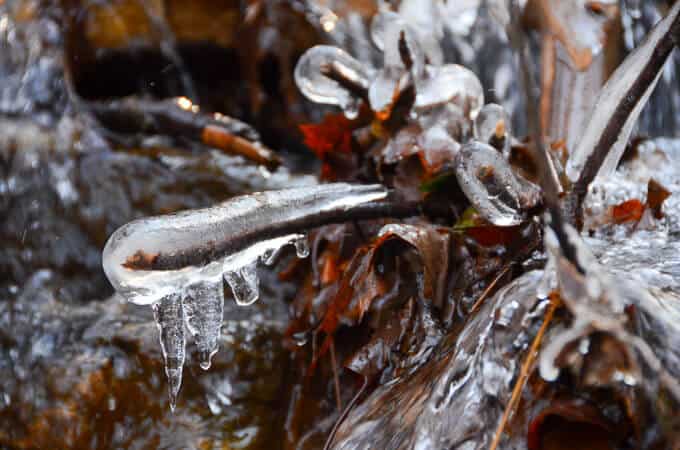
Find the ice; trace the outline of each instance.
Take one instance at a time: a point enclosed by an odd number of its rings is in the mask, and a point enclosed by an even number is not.
[[[175,292],[194,282],[214,278],[226,270],[231,271],[255,261],[264,253],[289,243],[302,236],[287,229],[306,216],[334,212],[342,212],[365,203],[385,198],[388,192],[382,185],[352,185],[344,183],[329,184],[269,191],[236,197],[212,207],[135,220],[119,228],[109,239],[103,251],[103,268],[109,280],[117,291],[130,301],[139,304],[150,304],[170,293]]]
[[[259,299],[259,280],[257,274],[257,267],[255,261],[232,271],[225,271],[224,278],[231,287],[236,303],[241,306],[249,306]]]
[[[224,293],[223,279],[229,284],[237,304],[244,306],[254,303],[259,297],[257,267],[260,261],[271,264],[282,247],[293,244],[298,257],[308,257],[310,250],[306,235],[290,231],[299,227],[299,221],[309,216],[317,217],[347,211],[369,202],[385,198],[388,192],[382,185],[355,185],[337,183],[262,192],[234,198],[213,207],[136,220],[121,227],[110,237],[103,252],[103,265],[105,273],[116,290],[131,302],[152,306],[159,331],[173,410],[181,384],[183,363],[185,359],[185,326],[195,342],[201,368],[209,369],[212,355],[217,351],[223,317]]]
[[[324,74],[324,70],[331,70],[336,72],[353,84],[365,90],[369,88],[369,81],[372,77],[371,70],[344,51],[336,47],[323,45],[318,45],[307,50],[299,60],[295,68],[294,75],[296,84],[305,97],[314,102],[339,106],[345,113],[348,118],[355,118],[358,113],[360,99],[335,80]]]
[[[484,104],[484,92],[481,83],[475,74],[465,67],[455,64],[449,64],[442,66],[426,66],[424,78],[416,85],[416,98],[414,107],[417,112],[422,113],[445,104],[449,104],[458,108],[463,116],[471,120],[476,118]]]
[[[474,136],[476,140],[490,145],[500,150],[506,159],[509,157],[511,142],[510,124],[511,124],[509,117],[505,110],[501,105],[490,103],[483,106],[474,122]]]
[[[462,147],[456,157],[455,170],[458,183],[472,205],[482,217],[497,226],[510,226],[520,224],[523,219],[522,210],[535,205],[538,201],[540,194],[539,190],[536,186],[514,174],[508,164],[497,150],[487,144],[476,141],[472,141]]]
[[[623,102],[630,101],[630,88],[634,85],[640,74],[654,54],[658,43],[669,31],[671,26],[680,12],[680,3],[676,3],[672,9],[663,20],[656,25],[642,44],[635,49],[623,62],[612,75],[600,93],[594,110],[598,112],[588,123],[582,137],[567,164],[566,173],[573,182],[577,180],[586,162],[603,134],[615,112]],[[624,151],[634,124],[659,79],[661,72],[649,86],[626,119],[624,125],[618,133],[617,139],[607,156],[598,173],[597,177],[606,178],[614,171]]]
[[[174,411],[179,391],[181,386],[183,366],[185,358],[185,340],[184,317],[183,307],[181,297],[179,293],[174,293],[164,297],[159,301],[153,305],[154,317],[159,331],[161,348],[165,364],[165,370],[169,385],[170,407]]]
[[[371,107],[382,120],[389,116],[392,107],[399,95],[413,80],[417,80],[422,76],[425,65],[425,56],[415,33],[411,27],[397,15],[392,13],[382,13],[385,17],[376,19],[372,28],[373,39],[383,47],[384,55],[384,65],[370,85],[368,94]]]
[[[440,0],[437,2],[439,7],[437,12],[446,27],[451,33],[462,36],[467,36],[470,32],[477,19],[480,6],[482,0]],[[488,7],[494,4],[493,0]]]
[[[307,237],[303,235],[303,236],[297,238],[294,242],[297,258],[305,258],[309,256],[310,252],[310,248],[309,243]]]
[[[224,296],[224,290],[221,276],[214,279],[189,285],[182,300],[184,311],[186,327],[194,339],[198,352],[200,365],[205,371],[210,367],[212,356],[218,351],[218,344],[223,318]]]

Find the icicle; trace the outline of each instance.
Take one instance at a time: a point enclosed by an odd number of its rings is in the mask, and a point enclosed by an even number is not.
[[[184,316],[180,294],[171,294],[164,297],[158,302],[153,305],[154,317],[158,327],[160,336],[160,343],[165,365],[165,370],[169,386],[170,407],[174,411],[178,394],[181,386],[183,366],[185,358],[185,347]]]
[[[257,273],[257,267],[255,261],[237,269],[224,272],[224,279],[231,287],[236,303],[240,306],[248,306],[254,303],[259,297],[259,279]]]
[[[490,145],[501,151],[505,158],[508,159],[511,145],[510,122],[508,115],[503,107],[497,104],[490,103],[483,106],[474,122],[474,135],[476,140]]]
[[[369,88],[369,81],[372,77],[369,69],[365,68],[361,63],[339,48],[330,46],[318,45],[307,50],[298,61],[294,74],[296,84],[305,97],[314,102],[340,106],[347,117],[351,119],[357,117],[360,99],[335,80],[324,74],[324,70],[333,70],[340,74],[351,83],[365,90]]]
[[[414,106],[416,111],[421,113],[445,104],[452,104],[458,107],[462,115],[470,120],[475,120],[484,104],[484,95],[481,83],[475,74],[465,67],[454,64],[448,64],[443,66],[427,66],[423,80],[416,87],[416,98]]]
[[[221,275],[213,279],[195,283],[188,286],[183,299],[183,304],[186,326],[193,337],[197,347],[201,369],[207,370],[211,364],[211,358],[218,350],[218,341],[220,334],[223,317],[224,295],[224,289]]]
[[[535,205],[539,200],[540,192],[537,187],[526,180],[522,180],[515,175],[500,153],[492,147],[483,143],[472,141],[461,148],[456,156],[455,169],[457,179],[461,188],[477,211],[481,215],[487,220],[497,226],[507,226],[516,225],[522,222],[523,218],[521,211]]]

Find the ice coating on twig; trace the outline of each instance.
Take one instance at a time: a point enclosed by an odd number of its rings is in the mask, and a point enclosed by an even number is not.
[[[414,107],[417,112],[421,113],[442,105],[449,104],[459,108],[462,116],[474,121],[484,104],[484,97],[483,88],[477,76],[467,68],[456,64],[448,64],[443,66],[427,66],[424,75],[417,85],[417,93]]]
[[[411,27],[396,14],[383,11],[374,21],[371,33],[374,40],[384,50],[384,65],[370,85],[368,94],[371,107],[379,117],[384,119],[389,116],[392,107],[401,92],[413,81],[421,77],[425,67],[425,55],[415,33]]]
[[[635,49],[614,72],[602,90],[594,109],[597,113],[588,123],[582,137],[567,164],[566,173],[572,181],[577,181],[586,163],[601,139],[613,118],[623,103],[635,101],[631,96],[631,89],[654,56],[660,41],[667,35],[678,18],[680,11],[680,3],[676,2],[671,11],[653,29],[642,44]],[[618,131],[616,138],[597,174],[598,177],[606,177],[614,171],[624,151],[636,120],[659,79],[660,71],[654,80],[645,90],[643,95],[638,98],[634,107],[625,118],[625,122]]]
[[[130,301],[140,304],[150,304],[194,281],[212,279],[223,271],[234,270],[256,260],[269,249],[276,249],[301,237],[293,231],[296,222],[310,215],[341,211],[386,197],[387,191],[382,185],[352,185],[344,183],[269,191],[236,197],[212,207],[135,220],[123,226],[113,233],[103,250],[103,265],[105,273],[116,290]]]
[[[500,105],[492,103],[483,106],[474,122],[474,134],[475,140],[488,144],[501,151],[504,157],[508,158],[511,146],[510,119],[504,108]]]
[[[531,183],[516,176],[498,151],[487,144],[472,141],[462,147],[456,156],[455,171],[458,183],[472,205],[482,217],[497,226],[510,226],[520,224],[523,220],[522,211],[537,204],[540,194],[539,189]]]
[[[435,1],[407,0],[401,2],[398,13],[389,10],[380,12],[373,17],[370,31],[372,40],[379,49],[384,51],[387,30],[389,25],[397,21],[407,24],[411,33],[413,33],[422,48],[424,55],[431,64],[442,64],[444,59],[442,50],[439,41],[443,36],[443,28],[439,20],[431,20],[437,17],[437,6]]]
[[[296,65],[294,75],[296,84],[305,97],[314,102],[333,105],[341,107],[348,118],[355,118],[358,114],[360,99],[345,86],[332,78],[332,72],[359,88],[367,91],[371,75],[370,70],[346,52],[336,47],[323,45],[318,45],[307,50],[301,57]]]
[[[172,408],[175,404],[182,380],[182,371],[185,358],[185,327],[196,343],[200,365],[204,370],[210,367],[212,357],[217,351],[223,317],[224,293],[223,278],[229,284],[238,305],[250,305],[259,298],[257,267],[258,262],[272,263],[281,247],[292,243],[299,258],[309,256],[309,247],[305,234],[290,231],[304,228],[302,219],[338,214],[388,196],[382,185],[355,185],[337,183],[331,184],[263,192],[234,198],[213,207],[136,220],[121,227],[110,237],[103,252],[103,265],[105,273],[116,290],[131,302],[153,306],[154,315],[159,331]]]

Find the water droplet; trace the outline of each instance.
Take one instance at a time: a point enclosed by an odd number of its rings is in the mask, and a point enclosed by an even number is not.
[[[309,337],[309,333],[307,332],[297,332],[299,333],[295,333],[291,336],[293,340],[298,347],[301,347],[305,345],[308,341]]]
[[[309,256],[310,250],[309,244],[306,236],[302,236],[304,237],[297,238],[294,242],[297,258],[305,258]]]

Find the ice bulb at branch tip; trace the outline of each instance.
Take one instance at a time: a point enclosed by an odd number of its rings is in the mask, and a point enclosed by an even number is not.
[[[334,77],[340,77],[349,85],[353,85],[364,91],[368,89],[371,77],[371,71],[354,58],[344,51],[336,47],[320,45],[308,49],[300,58],[295,68],[294,77],[297,86],[305,97],[314,102],[339,106],[351,120],[358,115],[360,101],[350,89],[334,79]]]
[[[456,176],[461,188],[472,205],[483,218],[497,226],[510,226],[520,224],[523,220],[522,211],[533,206],[540,200],[540,189],[526,180],[521,180],[512,171],[509,165],[495,148],[480,142],[472,141],[462,147],[456,156],[455,167]]]

